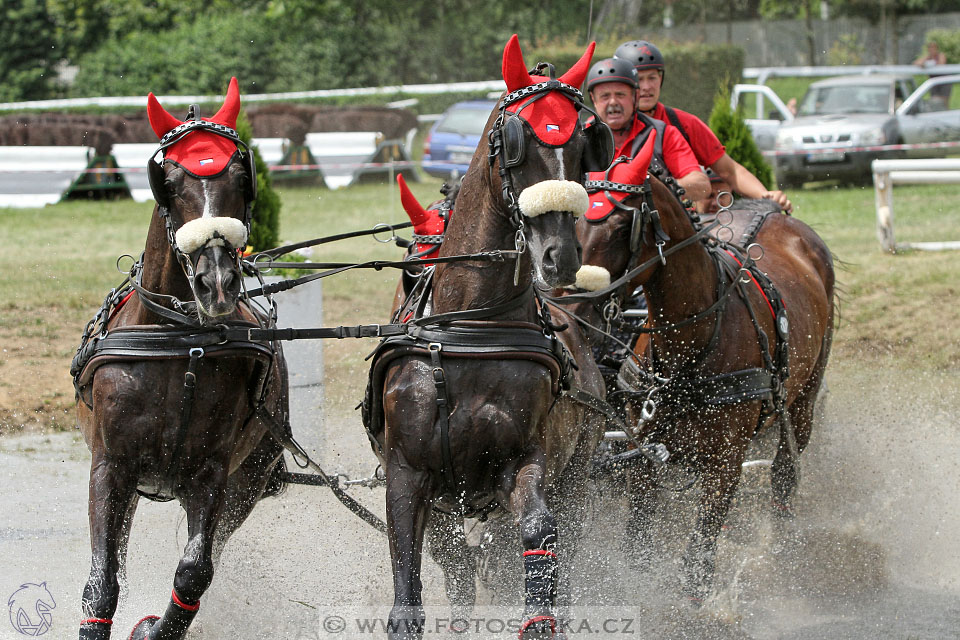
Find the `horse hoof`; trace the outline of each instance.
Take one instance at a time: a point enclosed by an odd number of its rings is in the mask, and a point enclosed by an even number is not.
[[[553,616],[545,615],[528,618],[522,625],[518,635],[519,640],[552,640],[555,636],[556,624]]]
[[[143,618],[135,625],[130,635],[128,640],[148,640],[150,630],[156,625],[160,618],[154,615],[150,615]]]
[[[771,502],[774,515],[779,518],[788,520],[795,518],[795,512],[793,506],[789,504],[784,504],[775,500]]]

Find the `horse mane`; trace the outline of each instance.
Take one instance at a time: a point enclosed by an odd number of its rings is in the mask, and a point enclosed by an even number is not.
[[[735,200],[729,208],[732,211],[741,211],[759,213],[779,213],[783,210],[775,201],[765,198],[743,198]]]

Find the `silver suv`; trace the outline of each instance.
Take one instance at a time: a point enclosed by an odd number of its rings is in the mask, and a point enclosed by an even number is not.
[[[937,149],[881,148],[893,145],[960,140],[960,91],[953,88],[960,83],[960,75],[933,77],[916,89],[912,75],[877,74],[836,77],[812,83],[800,103],[797,117],[779,127],[775,144],[777,177],[781,187],[792,187],[809,180],[836,179],[855,182],[870,181],[870,161],[884,157],[916,157],[944,155],[944,151]]]

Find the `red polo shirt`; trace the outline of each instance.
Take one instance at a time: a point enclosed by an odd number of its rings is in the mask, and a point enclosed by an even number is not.
[[[688,144],[679,131],[673,126],[667,123],[664,130],[664,138],[662,142],[663,154],[663,160],[671,174],[676,178],[682,178],[692,172],[701,170],[699,162]],[[635,138],[644,131],[645,125],[641,120],[634,115],[632,127],[624,143],[617,147],[614,154],[614,158],[624,155],[629,155],[631,146]]]
[[[687,112],[673,108],[678,120],[689,138],[689,145],[700,164],[704,167],[709,167],[719,160],[725,153],[725,147],[707,125],[696,116]],[[663,104],[658,102],[654,111],[652,117],[670,125],[670,121]]]

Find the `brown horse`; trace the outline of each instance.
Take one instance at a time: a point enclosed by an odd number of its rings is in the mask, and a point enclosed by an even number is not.
[[[227,538],[241,524],[261,497],[281,490],[282,447],[269,431],[287,422],[286,368],[278,345],[222,339],[221,327],[259,327],[271,321],[240,300],[242,276],[238,251],[245,246],[256,185],[252,157],[234,130],[240,105],[237,81],[233,78],[223,107],[210,120],[173,118],[150,93],[148,112],[151,124],[161,140],[164,162],[149,161],[150,181],[157,201],[141,261],[131,271],[130,283],[120,295],[112,292],[87,331],[74,363],[79,424],[92,455],[89,489],[89,517],[92,554],[91,573],[83,591],[80,639],[109,639],[131,524],[139,496],[162,500],[177,498],[187,515],[189,538],[174,577],[171,599],[163,616],[142,618],[129,637],[133,639],[170,640],[182,638],[193,620]]]
[[[590,62],[593,44],[576,65],[558,79],[533,75],[526,70],[515,35],[504,49],[503,70],[508,90],[486,124],[490,149],[481,144],[463,181],[437,258],[517,249],[517,260],[461,261],[438,264],[429,283],[429,304],[419,305],[412,294],[407,308],[435,314],[411,319],[408,339],[383,342],[373,361],[364,422],[387,476],[386,505],[395,594],[388,635],[393,638],[419,638],[424,633],[420,575],[424,532],[433,519],[433,552],[447,575],[448,595],[461,612],[473,605],[474,585],[462,528],[462,518],[486,514],[499,504],[515,516],[524,550],[526,607],[520,637],[549,637],[553,631],[558,558],[576,537],[575,519],[566,517],[583,499],[587,465],[600,437],[603,421],[563,390],[568,385],[596,396],[603,393],[602,381],[577,328],[538,304],[536,288],[572,284],[580,264],[574,221],[587,207],[581,180],[586,168],[606,166],[612,148],[608,130],[584,131],[577,115],[583,105],[578,91]],[[549,499],[562,494],[566,503]]]
[[[581,291],[592,289],[607,302],[615,295],[622,301],[625,287],[641,284],[648,304],[648,318],[634,349],[640,364],[632,358],[625,363],[619,378],[637,400],[630,403],[638,441],[665,443],[675,461],[698,473],[703,488],[695,528],[684,557],[684,587],[691,596],[700,600],[711,591],[717,539],[739,480],[747,449],[756,432],[773,421],[779,425],[779,448],[771,469],[775,514],[788,515],[798,478],[798,455],[809,442],[816,398],[821,386],[832,339],[834,311],[834,274],[831,253],[818,235],[798,219],[781,214],[773,202],[756,201],[743,210],[719,214],[724,227],[705,226],[692,217],[665,185],[648,174],[650,143],[632,162],[615,163],[608,173],[590,176],[591,208],[577,230],[584,252],[584,267],[578,280]],[[655,513],[655,483],[647,470],[635,472],[630,492],[631,512],[630,530],[639,549],[646,551]],[[604,321],[598,307],[582,301],[573,306],[576,313],[598,328]],[[615,323],[615,305],[607,307],[607,319]]]

